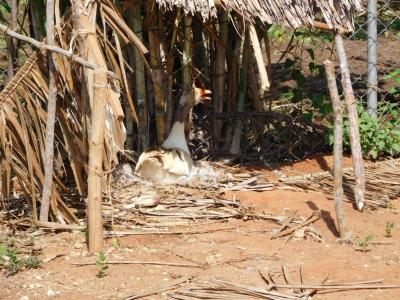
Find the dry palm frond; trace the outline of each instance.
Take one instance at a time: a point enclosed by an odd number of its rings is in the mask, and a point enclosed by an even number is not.
[[[0,149],[6,164],[6,178],[10,187],[11,171],[15,174],[23,192],[30,195],[28,206],[32,207],[32,217],[37,218],[37,203],[41,193],[44,180],[44,149],[45,127],[47,116],[46,112],[48,93],[48,67],[45,54],[39,51],[32,54],[13,79],[0,94]],[[76,217],[63,200],[71,198],[77,188],[79,196],[85,196],[87,189],[88,134],[90,126],[90,103],[87,103],[85,94],[87,90],[81,77],[85,76],[81,66],[73,63],[59,54],[54,54],[57,73],[56,81],[58,93],[55,132],[55,184],[53,188],[51,200],[51,215],[53,220],[63,223],[79,222]],[[118,42],[114,45],[109,42],[104,43],[103,35],[97,35],[98,41],[103,47],[103,55],[111,64],[111,68],[122,80],[108,78],[109,92],[107,111],[103,166],[107,174],[118,163],[117,153],[123,149],[125,140],[124,115],[122,110],[120,85],[124,86],[124,91],[131,105],[132,113],[136,116],[136,111],[128,91],[125,72],[125,64],[121,55],[121,50]],[[101,7],[107,20],[105,31],[112,31],[122,39],[126,38],[134,43],[143,55],[148,51],[127,27],[123,19],[116,11],[112,3],[105,0]],[[66,17],[61,24],[62,30],[58,31],[57,43],[65,47],[75,40],[70,18]],[[74,49],[73,43],[70,49]]]

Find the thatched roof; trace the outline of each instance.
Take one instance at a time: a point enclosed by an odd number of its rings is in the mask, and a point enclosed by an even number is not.
[[[300,0],[296,1],[290,0],[169,0],[156,0],[159,5],[164,8],[171,9],[175,6],[183,8],[185,14],[189,14],[200,13],[206,19],[216,16],[218,6],[235,11],[249,20],[253,21],[257,19],[265,23],[272,24],[278,24],[295,28],[300,27],[312,27],[314,21],[320,15],[330,28],[335,29],[343,28],[350,31],[354,31],[354,24],[353,20],[354,12],[362,10],[361,0],[327,0],[323,1],[317,0]]]

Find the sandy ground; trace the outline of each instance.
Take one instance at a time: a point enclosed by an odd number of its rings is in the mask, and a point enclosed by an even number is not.
[[[229,281],[247,285],[267,286],[258,273],[268,271],[272,273],[277,282],[284,283],[281,273],[282,264],[287,267],[291,283],[300,283],[299,270],[301,266],[304,284],[319,283],[328,276],[328,280],[339,282],[384,279],[384,284],[400,284],[400,215],[391,210],[383,209],[372,211],[356,212],[350,204],[345,205],[347,221],[352,231],[355,240],[361,239],[372,233],[373,239],[367,252],[356,251],[353,246],[337,243],[338,234],[334,222],[335,215],[332,201],[327,200],[321,193],[278,190],[264,192],[238,192],[226,194],[227,198],[235,197],[245,204],[253,206],[257,211],[280,215],[287,215],[296,211],[298,215],[308,217],[317,209],[322,210],[322,218],[313,225],[323,234],[326,243],[319,243],[311,240],[293,239],[284,244],[284,239],[269,240],[270,231],[278,226],[269,222],[260,220],[254,221],[231,220],[225,223],[193,226],[195,230],[225,228],[230,226],[231,230],[197,234],[123,237],[119,239],[120,247],[112,247],[112,241],[108,240],[106,251],[108,260],[157,261],[182,264],[199,264],[206,268],[147,265],[110,265],[105,277],[97,278],[97,266],[74,266],[73,263],[93,261],[97,258],[87,254],[84,235],[80,232],[49,233],[35,238],[35,244],[43,248],[40,258],[45,259],[54,258],[37,269],[23,271],[11,277],[0,276],[0,299],[120,299],[145,291],[165,287],[183,276],[194,276],[191,283],[183,284],[180,289],[213,278],[221,278]],[[308,160],[279,168],[280,175],[290,176],[326,170],[332,167],[332,160],[330,156],[316,155]],[[314,299],[400,299],[400,289],[395,290],[368,290],[321,294],[314,295]],[[393,237],[385,237],[385,229],[387,222],[394,222]],[[142,299],[171,299],[167,292]],[[265,170],[263,174],[268,178],[273,179],[277,172]],[[30,240],[29,236],[16,235],[17,240]],[[345,165],[351,164],[351,159],[345,159]],[[398,200],[395,205],[399,206]]]

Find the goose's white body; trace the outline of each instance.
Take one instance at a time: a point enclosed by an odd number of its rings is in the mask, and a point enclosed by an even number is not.
[[[191,157],[185,135],[184,117],[186,117],[185,112],[181,112],[180,118],[174,122],[169,135],[162,145],[161,149],[152,150],[141,153],[134,172],[141,177],[152,181],[159,184],[174,184],[186,179],[190,176],[194,164]],[[182,97],[180,101],[180,105],[185,105],[186,97]],[[204,90],[200,96],[201,98],[204,93]]]
[[[177,183],[185,179],[189,176],[193,166],[193,161],[188,153],[180,149],[164,149],[159,149],[145,152],[140,156],[136,166],[135,173],[141,177],[160,184],[172,184]]]

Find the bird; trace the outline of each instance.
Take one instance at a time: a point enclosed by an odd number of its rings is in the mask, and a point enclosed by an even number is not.
[[[187,90],[184,90],[181,96],[175,113],[173,125],[167,138],[159,148],[148,150],[142,153],[139,158],[135,168],[135,174],[140,177],[159,184],[172,184],[177,183],[189,177],[194,164],[190,153],[185,134],[185,122],[191,109],[196,105],[200,103],[204,103],[211,100],[212,91],[201,88],[193,87]]]

